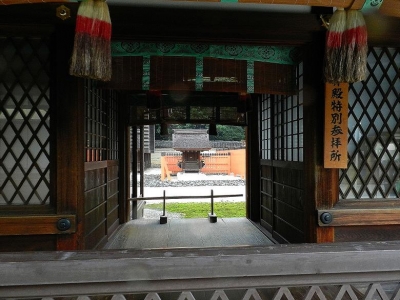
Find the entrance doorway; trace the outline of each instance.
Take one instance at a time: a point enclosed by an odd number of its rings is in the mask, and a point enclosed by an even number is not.
[[[199,157],[205,164],[197,173],[193,172],[186,173],[179,166],[179,161],[186,158],[181,151],[175,150],[172,135],[178,126],[170,125],[170,139],[155,140],[150,167],[140,167],[141,152],[139,143],[139,164],[131,164],[138,167],[137,176],[132,176],[132,191],[136,191],[138,199],[142,194],[146,200],[136,201],[136,218],[124,225],[116,235],[107,245],[107,249],[138,248],[142,249],[153,248],[199,247],[258,246],[273,245],[272,241],[263,234],[246,216],[246,158],[245,128],[229,128],[224,131],[238,131],[242,134],[238,141],[226,141],[216,140],[207,134],[207,139],[211,147],[199,152]],[[185,216],[185,212],[170,211],[168,207],[174,204],[184,205],[190,209],[200,203],[206,209],[196,216]],[[237,204],[242,205],[242,215],[238,216],[218,207],[219,204]],[[213,193],[215,209],[213,213],[217,218],[216,222],[209,221],[208,214],[212,211],[210,193]],[[161,180],[162,167],[166,162],[170,174]],[[161,225],[161,217],[165,214],[167,221]],[[167,198],[164,213],[163,206],[163,195]],[[223,137],[224,127],[217,126],[221,131],[219,136]],[[160,126],[155,126],[155,132],[159,134]],[[143,168],[143,177],[139,172]],[[134,136],[133,140],[141,141]],[[194,129],[188,130],[197,133]],[[177,197],[169,200],[168,197]],[[207,128],[208,124],[201,127]],[[155,209],[153,205],[159,205]]]
[[[241,127],[227,126],[218,126],[219,135],[208,135],[208,125],[199,125],[204,129],[183,129],[178,125],[170,125],[170,136],[160,136],[159,129],[156,125],[155,146],[152,150],[150,162],[148,166],[139,167],[145,162],[140,161],[140,149],[138,153],[138,163],[131,166],[139,165],[136,177],[132,175],[132,198],[145,197],[148,209],[162,209],[163,198],[177,197],[173,199],[167,199],[166,204],[170,207],[169,203],[181,203],[180,206],[193,202],[205,204],[200,206],[192,211],[187,211],[188,207],[181,207],[182,212],[178,211],[179,207],[171,208],[174,213],[180,214],[187,218],[204,218],[211,211],[211,197],[215,203],[213,206],[220,208],[222,204],[235,206],[235,210],[226,206],[227,213],[223,214],[224,217],[245,217],[246,184],[246,154],[245,129]],[[136,218],[149,217],[144,215],[145,206],[137,204]],[[186,168],[188,162],[196,166],[196,170],[192,167],[189,172]],[[201,210],[207,210],[202,215]]]

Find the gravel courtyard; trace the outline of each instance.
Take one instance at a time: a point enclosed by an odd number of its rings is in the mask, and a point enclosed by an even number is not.
[[[161,182],[160,169],[156,168],[152,168],[145,171],[144,180],[144,197],[162,197],[164,192],[166,196],[209,196],[212,189],[214,196],[221,195],[240,195],[242,196],[214,198],[214,201],[229,202],[241,202],[245,201],[245,180],[231,175],[216,175],[194,174],[178,174],[181,176],[172,176],[170,182],[166,179]],[[210,198],[198,198],[193,199],[183,199],[169,200],[169,202],[210,202]],[[144,208],[144,218],[157,218],[160,216],[160,212]],[[168,213],[168,218],[181,218],[179,214],[173,214]],[[163,200],[152,200],[151,203],[159,203]],[[140,185],[140,182],[138,182],[138,189]],[[137,180],[140,180],[139,175]]]
[[[166,178],[164,181],[161,181],[161,175],[159,174],[149,173],[152,172],[156,172],[151,169],[144,176],[144,187],[169,187],[208,186],[245,186],[245,180],[240,178],[229,175],[208,175],[200,176],[196,179],[190,181],[191,174],[185,174],[180,177],[183,177],[187,176],[187,179],[183,178],[180,181],[177,176],[173,176],[169,182]],[[140,184],[138,181],[138,188]]]

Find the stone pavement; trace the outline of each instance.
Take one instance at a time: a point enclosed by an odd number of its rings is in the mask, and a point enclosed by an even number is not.
[[[245,218],[221,218],[215,223],[211,223],[205,218],[202,219],[168,219],[167,224],[159,224],[159,220],[143,219],[133,220],[123,225],[117,233],[108,243],[104,249],[160,249],[188,247],[195,248],[202,247],[238,247],[261,246],[270,246],[274,243],[269,239],[250,221]]]

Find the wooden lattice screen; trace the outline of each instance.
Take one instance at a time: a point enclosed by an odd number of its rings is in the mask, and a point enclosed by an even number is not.
[[[86,120],[85,124],[86,146],[86,162],[107,160],[118,159],[118,107],[115,92],[101,89],[96,89],[94,82],[90,80],[86,80]]]
[[[49,204],[50,200],[50,135],[49,92],[49,38],[21,37],[0,37],[0,205],[38,205]]]
[[[260,138],[262,159],[286,161],[303,161],[303,87],[302,83],[303,75],[302,64],[299,64],[297,71],[298,93],[290,96],[278,95],[265,95],[261,104],[260,117],[260,128],[261,136]]]
[[[400,86],[399,72],[400,58],[399,49],[389,48],[371,48],[368,57],[368,66],[369,74],[365,81],[350,85],[349,98],[349,116],[348,165],[347,170],[342,170],[340,177],[340,199],[367,199],[400,198]]]

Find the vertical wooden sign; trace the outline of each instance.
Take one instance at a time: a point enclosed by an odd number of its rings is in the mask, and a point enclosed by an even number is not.
[[[348,133],[348,90],[349,88],[348,83],[344,83],[336,84],[326,83],[325,88],[325,114],[324,137],[324,168],[340,168],[347,169],[347,155]]]

